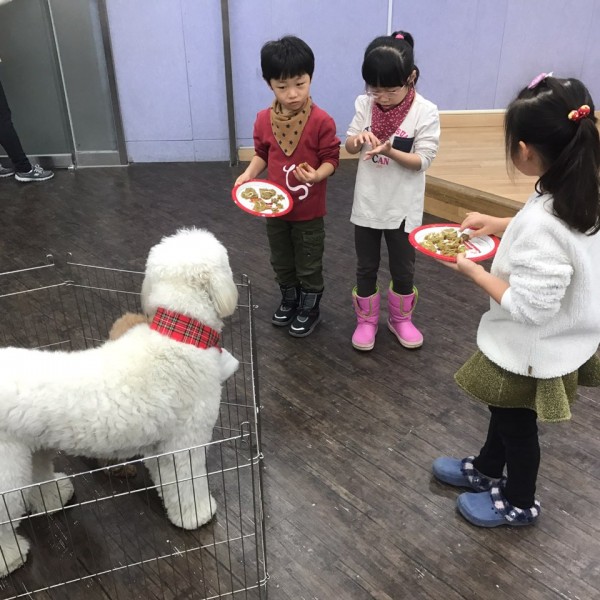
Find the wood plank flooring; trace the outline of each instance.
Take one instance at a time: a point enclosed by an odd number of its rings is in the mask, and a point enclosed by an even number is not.
[[[36,185],[0,180],[0,272],[33,265],[49,252],[59,257],[70,251],[80,260],[121,268],[142,269],[149,247],[181,226],[206,226],[227,245],[235,275],[248,274],[252,282],[262,413],[263,470],[269,575],[268,593],[270,600],[525,600],[586,600],[600,597],[600,391],[581,388],[571,423],[541,426],[542,460],[538,491],[543,513],[537,526],[526,529],[483,530],[468,525],[455,511],[456,490],[432,480],[430,462],[440,454],[466,455],[477,451],[485,437],[487,410],[462,394],[453,381],[453,373],[474,351],[477,324],[489,301],[483,293],[447,268],[418,255],[416,281],[421,295],[414,319],[424,332],[425,346],[414,352],[401,348],[386,327],[384,308],[375,349],[369,353],[354,352],[349,341],[355,324],[350,296],[355,270],[352,227],[349,219],[356,162],[344,161],[329,186],[325,266],[326,290],[322,303],[323,321],[310,337],[297,340],[269,322],[279,297],[269,264],[264,222],[238,210],[230,200],[230,187],[241,169],[218,163],[132,165],[128,168],[58,171],[54,180]],[[113,586],[90,586],[86,598],[124,598],[117,581]],[[199,590],[179,589],[177,599],[202,597]],[[31,551],[44,553],[44,535]],[[390,274],[383,267],[380,284],[385,288]],[[161,513],[158,507],[153,521],[160,532]],[[241,598],[259,598],[249,592]]]
[[[502,126],[476,127],[445,127],[440,138],[440,146],[438,154],[427,173],[431,176],[467,187],[481,190],[505,198],[524,203],[532,192],[535,179],[521,174],[515,169],[507,169],[504,147],[504,134]]]

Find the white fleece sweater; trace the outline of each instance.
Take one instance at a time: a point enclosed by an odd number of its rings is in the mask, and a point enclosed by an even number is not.
[[[552,196],[534,194],[510,223],[503,237],[491,268],[491,273],[510,283],[510,288],[504,294],[500,305],[491,299],[490,310],[483,315],[478,331],[477,342],[481,351],[496,364],[511,372],[543,379],[561,376],[577,369],[596,352],[600,343],[600,233],[591,237],[573,230],[551,213]]]

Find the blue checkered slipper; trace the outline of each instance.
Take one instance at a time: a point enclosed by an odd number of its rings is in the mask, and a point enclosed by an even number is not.
[[[486,491],[490,490],[493,485],[498,483],[498,479],[489,478],[477,471],[473,466],[474,456],[470,456],[461,460],[456,458],[448,457],[440,457],[434,460],[432,467],[433,474],[439,480],[450,485],[472,489],[478,492]]]
[[[540,503],[536,499],[533,506],[527,509],[523,509],[512,506],[506,499],[503,494],[501,485],[493,485],[490,491],[475,493],[462,493],[457,500],[457,507],[462,516],[471,523],[477,526],[491,528],[505,525],[510,526],[525,526],[535,523],[541,511]]]

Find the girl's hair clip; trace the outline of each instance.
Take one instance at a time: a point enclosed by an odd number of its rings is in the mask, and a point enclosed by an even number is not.
[[[543,81],[549,77],[553,76],[553,72],[548,72],[550,73],[542,73],[535,77],[530,83],[527,87],[529,88],[527,89],[534,89]]]
[[[397,34],[395,37],[395,39],[403,39],[401,40],[406,39],[403,37],[405,36],[401,34]]]
[[[589,105],[584,104],[577,109],[573,110],[568,113],[568,119],[572,121],[577,122],[586,117],[590,114],[591,110]]]

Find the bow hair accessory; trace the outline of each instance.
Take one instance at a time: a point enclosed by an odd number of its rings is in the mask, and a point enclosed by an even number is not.
[[[577,122],[589,115],[591,111],[590,106],[584,104],[577,109],[573,110],[568,113],[568,119],[572,121]]]
[[[553,72],[548,72],[550,73],[541,73],[533,79],[527,87],[529,88],[527,89],[534,89],[543,81],[549,77],[553,76]]]

